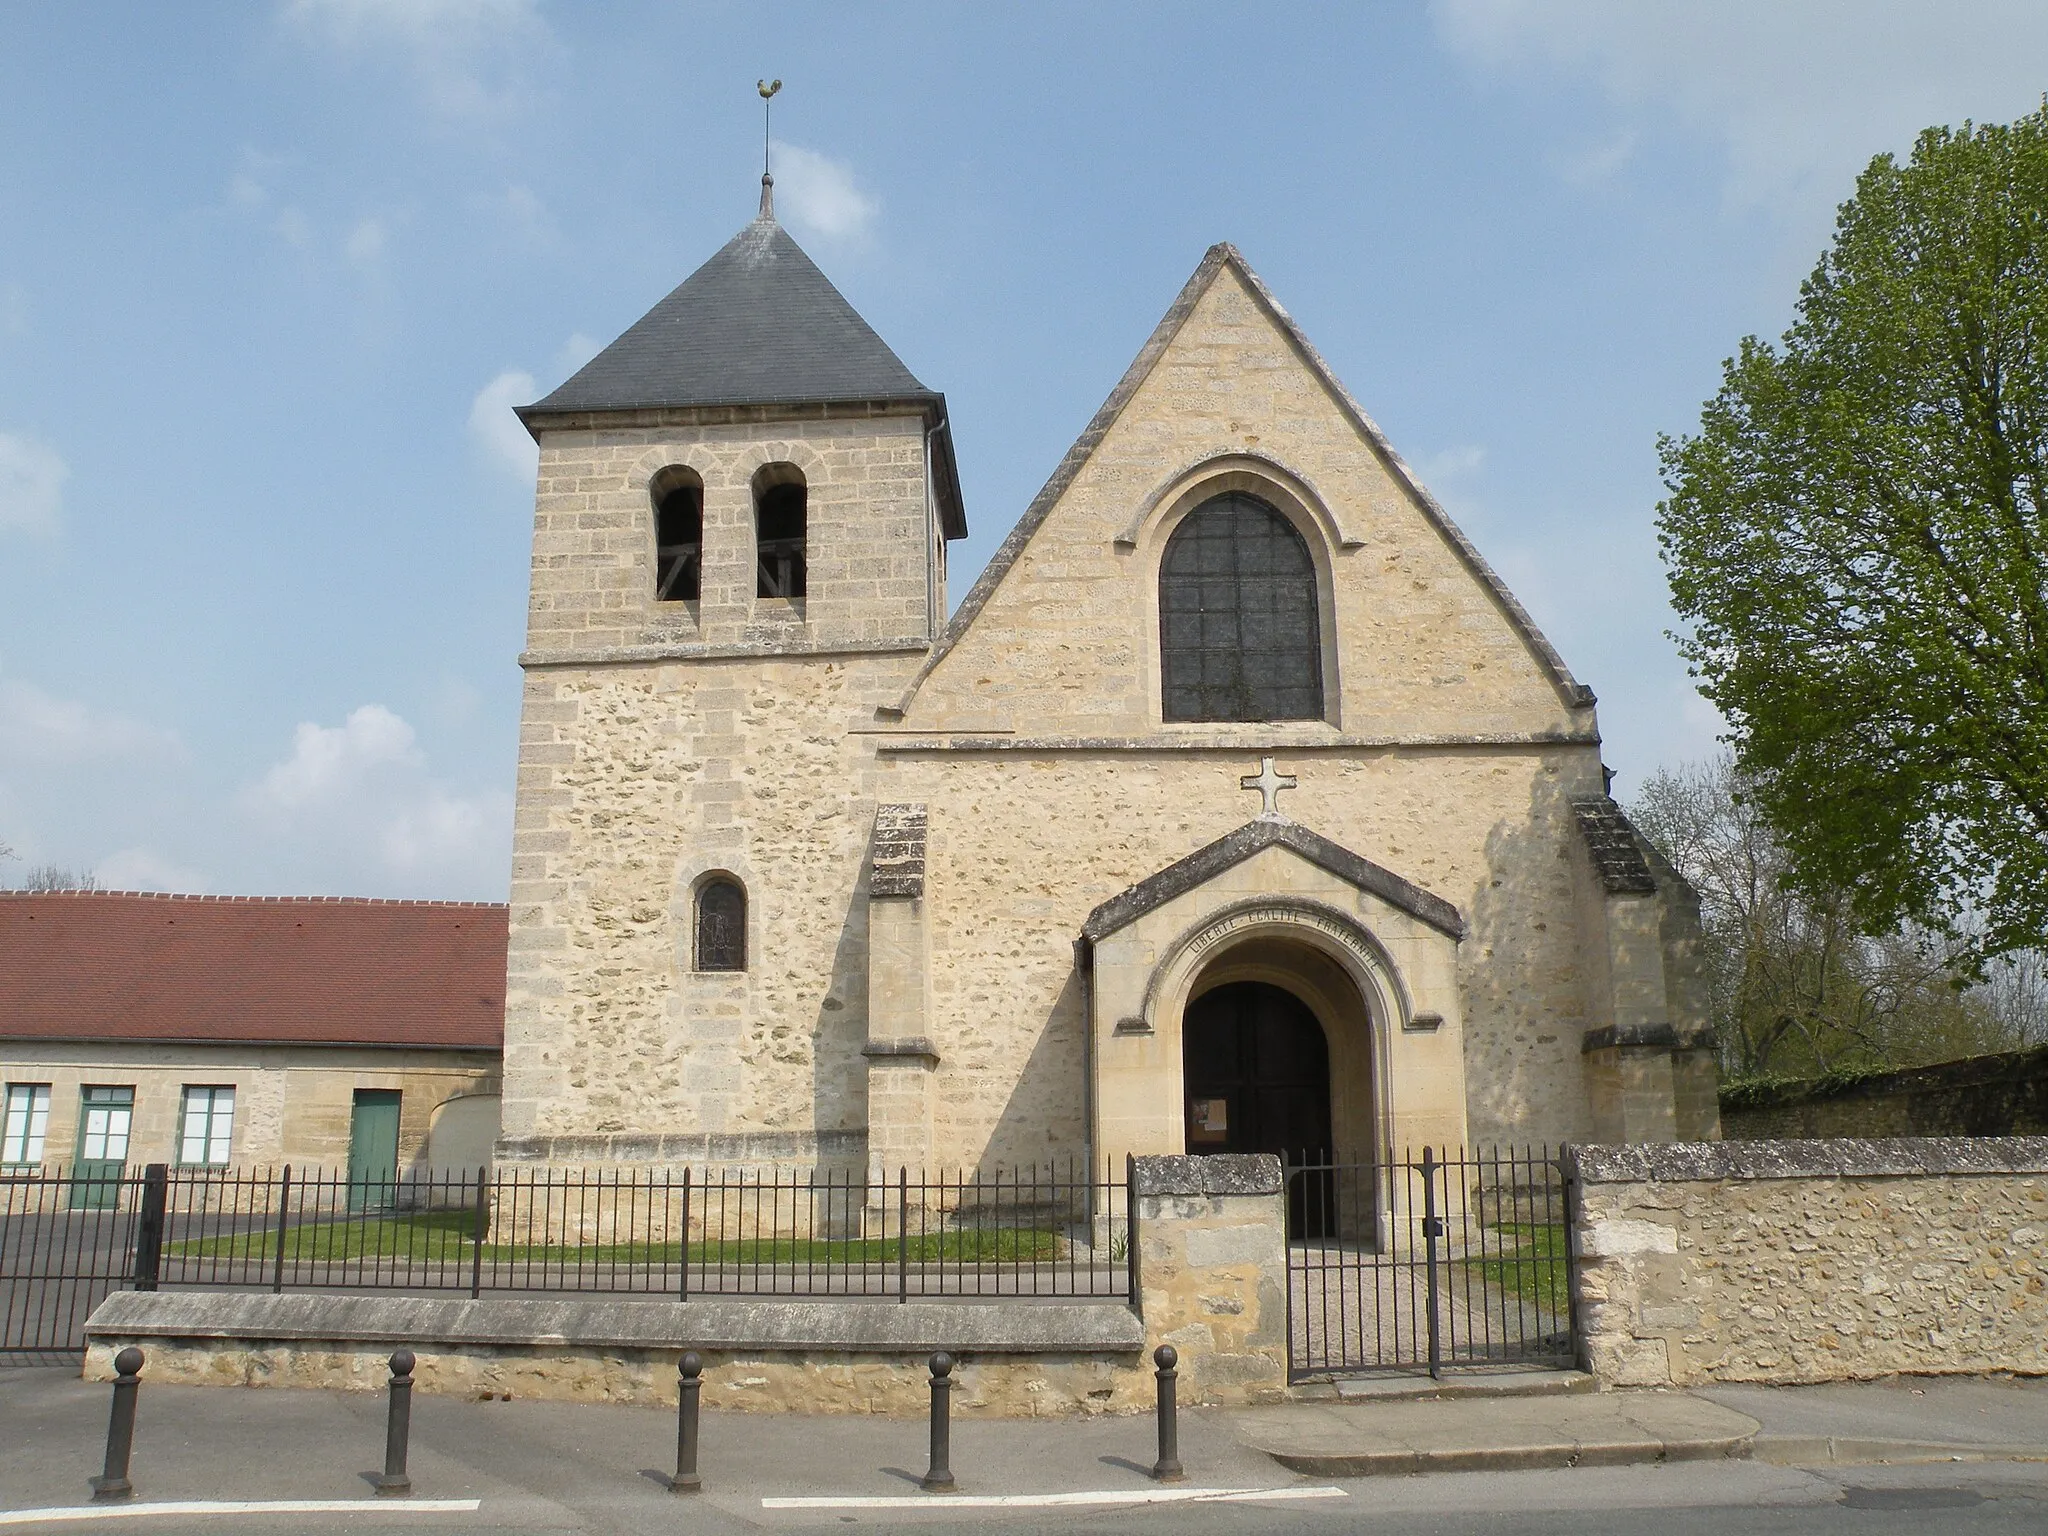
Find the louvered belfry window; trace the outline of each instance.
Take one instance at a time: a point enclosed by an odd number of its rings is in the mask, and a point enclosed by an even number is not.
[[[1168,721],[1263,721],[1323,718],[1324,714],[1316,575],[1307,543],[1287,519],[1263,501],[1242,492],[1228,492],[1205,502],[1183,520],[1168,542],[1160,573],[1160,605],[1163,711]]]
[[[705,882],[698,891],[696,919],[696,971],[743,971],[745,967],[746,898],[742,887],[731,878],[719,877]]]

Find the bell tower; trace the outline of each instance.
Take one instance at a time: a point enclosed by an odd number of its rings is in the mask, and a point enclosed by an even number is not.
[[[516,815],[501,1159],[533,1163],[798,1161],[862,1166],[867,1138],[867,849],[887,767],[874,748],[877,713],[900,698],[946,621],[946,543],[966,533],[945,399],[918,380],[779,225],[765,174],[758,217],[560,388],[518,414],[540,447]]]
[[[540,446],[529,652],[663,655],[694,646],[800,652],[882,642],[929,642],[945,619],[945,544],[966,531],[944,397],[921,384],[775,220],[772,177],[763,174],[760,211],[728,244],[560,388],[518,414]]]

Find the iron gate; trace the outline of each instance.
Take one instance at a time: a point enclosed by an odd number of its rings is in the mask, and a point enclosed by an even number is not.
[[[109,1293],[134,1286],[137,1266],[155,1263],[149,1244],[160,1240],[161,1224],[154,1235],[139,1230],[146,1176],[134,1171],[115,1175],[10,1171],[0,1174],[0,1362],[51,1363],[77,1357],[87,1316]]]
[[[1497,1149],[1441,1156],[1427,1149],[1382,1165],[1307,1163],[1288,1168],[1290,1235],[1287,1267],[1290,1380],[1383,1369],[1429,1369],[1510,1364],[1569,1366],[1574,1356],[1573,1258],[1563,1160],[1550,1148]]]

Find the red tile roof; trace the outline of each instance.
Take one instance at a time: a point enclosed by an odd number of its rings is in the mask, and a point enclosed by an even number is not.
[[[94,892],[0,893],[0,1039],[314,1043],[502,1049],[509,910],[505,905],[326,898],[250,898]]]

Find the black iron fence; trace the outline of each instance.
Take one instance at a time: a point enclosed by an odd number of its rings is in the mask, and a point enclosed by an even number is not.
[[[187,1286],[234,1289],[453,1292],[474,1296],[524,1292],[897,1300],[1126,1299],[1130,1296],[1128,1174],[1075,1164],[987,1173],[924,1174],[901,1168],[885,1179],[837,1169],[585,1170],[483,1168],[370,1179],[325,1169],[184,1169],[157,1165],[105,1179],[60,1172],[11,1172],[0,1179],[0,1356],[78,1350],[89,1310],[112,1290]]]
[[[1560,1154],[1549,1147],[1454,1152],[1442,1156],[1428,1147],[1384,1164],[1297,1163],[1287,1169],[1291,1234],[1288,1263],[1290,1377],[1294,1380],[1375,1370],[1498,1365],[1569,1365],[1574,1355],[1573,1255],[1564,1169]]]

